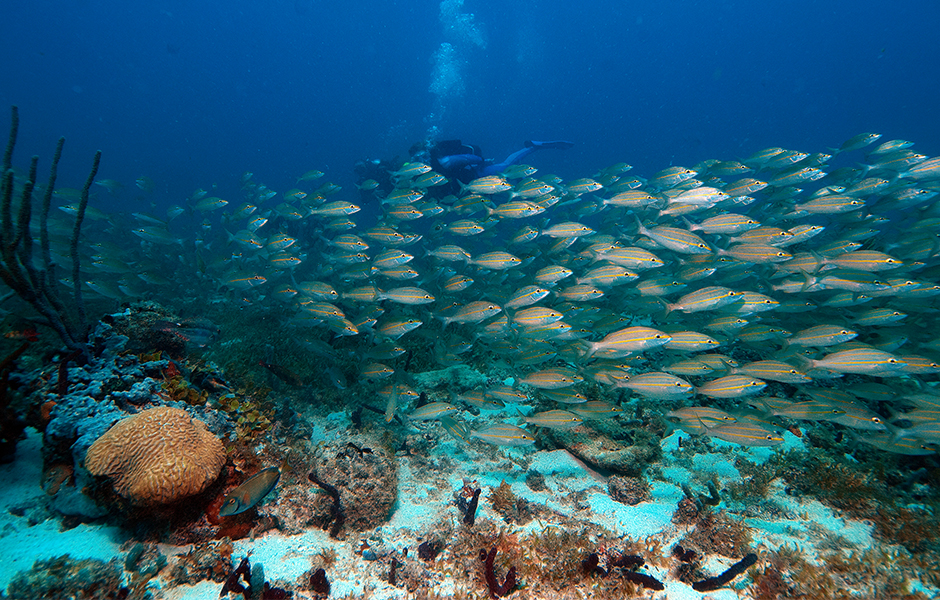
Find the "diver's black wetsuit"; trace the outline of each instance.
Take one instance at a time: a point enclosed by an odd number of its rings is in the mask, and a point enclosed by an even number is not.
[[[479,146],[463,144],[460,140],[446,140],[437,143],[430,149],[431,165],[433,169],[449,178],[458,180],[465,183],[481,177],[499,174],[511,165],[518,164],[534,151],[545,148],[567,149],[573,146],[573,142],[561,141],[540,142],[532,141],[527,141],[524,148],[509,155],[504,161],[497,163],[485,160]]]

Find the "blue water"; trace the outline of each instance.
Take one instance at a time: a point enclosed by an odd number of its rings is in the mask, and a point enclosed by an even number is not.
[[[315,412],[362,403],[391,416],[385,394],[406,397],[397,384],[364,381],[360,363],[376,345],[369,325],[356,337],[333,336],[280,293],[316,279],[349,293],[361,283],[322,237],[337,237],[322,214],[294,222],[269,211],[307,170],[322,169],[327,177],[301,186],[308,192],[327,180],[344,188],[334,199],[359,201],[353,167],[362,158],[386,159],[397,167],[415,142],[456,138],[481,146],[487,158],[503,159],[529,139],[574,141],[573,149],[540,151],[527,158],[542,176],[553,172],[569,183],[622,160],[635,166],[630,176],[648,177],[670,165],[692,166],[705,159],[739,160],[769,146],[816,153],[866,131],[915,142],[915,152],[940,156],[940,27],[940,1],[910,0],[893,4],[868,0],[569,2],[554,0],[451,0],[326,2],[315,0],[232,0],[211,2],[136,0],[26,0],[0,5],[0,140],[4,140],[8,105],[19,105],[20,129],[14,164],[21,169],[38,154],[43,182],[57,138],[67,136],[57,187],[82,187],[96,149],[104,152],[97,180],[117,179],[126,189],[114,196],[95,185],[91,206],[111,213],[111,221],[86,219],[81,242],[100,241],[107,263],[81,262],[97,289],[130,289],[99,297],[85,281],[90,320],[136,298],[157,298],[187,324],[141,317],[154,340],[177,333],[195,352],[179,361],[209,375],[210,366],[252,403],[262,381],[278,386],[270,399],[279,434],[299,435],[309,425],[323,437],[352,435]],[[528,263],[519,277],[457,264],[442,267],[423,252],[457,240],[478,259],[522,226],[515,219],[494,225],[495,237],[462,238],[437,226],[462,214],[402,223],[402,231],[424,233],[428,243],[412,246],[422,277],[414,281],[439,296],[437,304],[412,306],[385,300],[388,317],[419,316],[424,328],[408,337],[406,358],[384,358],[410,380],[453,359],[439,354],[450,301],[502,298],[534,270],[553,261],[548,238],[512,247]],[[831,502],[842,482],[870,468],[871,512],[856,498],[838,517],[867,522],[888,488],[900,499],[878,516],[899,515],[924,528],[919,506],[937,512],[934,458],[876,451],[837,440],[873,435],[870,430],[807,422],[800,446],[849,464],[823,499]],[[81,466],[93,431],[104,430],[124,407],[87,396],[96,367],[109,378],[112,367],[92,364],[66,394],[53,395],[48,369],[22,390],[44,389],[58,404],[61,431],[84,432],[65,460]],[[432,372],[418,388],[433,400],[449,398],[482,379],[521,381],[534,366],[503,366],[516,355],[476,337],[473,324],[448,327],[478,344],[460,381],[437,386]],[[896,304],[912,317],[897,329],[863,326],[859,340],[937,359],[936,318],[929,298],[897,295]],[[290,251],[305,263],[292,272],[273,265],[276,254],[226,242],[247,220],[222,218],[247,199],[256,203],[261,182],[280,194],[258,210],[272,220],[258,235],[266,242],[281,230],[299,239]],[[899,255],[927,294],[938,278],[935,248],[924,231],[907,240],[896,232],[938,212],[934,203],[904,212],[878,239],[865,244]],[[167,227],[183,244],[148,244],[127,232],[136,222],[115,212],[149,212],[162,218],[170,205],[186,206],[197,187],[230,201],[226,211],[186,212]],[[817,313],[782,312],[772,322],[796,332],[816,323],[854,323],[869,307],[844,309],[808,287],[809,275],[775,299],[819,299]],[[433,460],[459,488],[462,477],[502,477],[502,468],[469,445],[467,455],[447,454],[455,443],[441,431]],[[613,289],[595,308],[666,324],[657,300],[632,297]],[[550,218],[581,218],[607,235],[619,235],[634,222],[612,223],[624,210],[590,214],[596,202],[554,208]],[[780,281],[766,264],[756,270],[719,272],[717,284],[766,291]],[[452,492],[416,479],[418,492],[399,503],[431,512],[451,510]],[[161,384],[124,356],[127,387],[134,381],[141,406]],[[466,296],[451,295],[437,276],[452,266],[479,279]],[[814,251],[855,223],[857,214],[812,216],[830,229],[810,245]],[[54,543],[31,549],[0,571],[0,582],[71,537],[53,532]],[[641,399],[629,407],[630,427],[682,402]],[[746,358],[771,358],[781,341],[747,347],[731,333],[724,349]],[[672,463],[657,460],[671,478],[703,446],[673,443]],[[904,393],[936,381],[932,366],[925,375],[883,380]],[[379,212],[375,195],[364,194],[357,232],[373,224]],[[361,323],[381,301],[356,303],[348,296],[340,303]],[[477,433],[495,419],[517,419],[509,409],[500,414],[463,415]],[[860,399],[859,405],[887,417],[908,403]],[[13,313],[5,343],[18,345],[30,322]],[[937,541],[917,542],[895,534],[928,565]],[[735,475],[695,463],[698,488],[715,474],[728,481]],[[864,160],[865,150],[834,158],[827,170]],[[732,399],[701,393],[695,402],[727,409]],[[233,282],[263,273],[268,282],[250,291]],[[777,202],[768,223],[787,222],[788,202]],[[703,322],[677,307],[673,316],[697,331]],[[336,578],[361,579],[348,563],[336,566]],[[25,519],[0,507],[0,515],[25,532]],[[156,182],[152,194],[133,187],[140,175]],[[384,289],[413,283],[374,276]],[[583,267],[583,255],[559,258],[559,264]],[[245,171],[254,173],[250,194],[239,189]],[[659,354],[644,368],[657,369],[674,355]],[[895,296],[882,296],[869,305],[894,308]],[[141,277],[123,276],[113,262],[126,263]],[[878,373],[846,377],[848,383],[880,379]],[[900,186],[936,186],[936,178],[923,178]],[[684,253],[663,250],[675,270]],[[873,552],[896,540],[882,531]],[[628,393],[616,389],[601,396],[620,402]],[[79,551],[111,552],[93,542]],[[58,256],[65,252],[60,235],[53,235]],[[597,514],[613,512],[609,505],[594,504]],[[772,384],[795,397],[799,388]],[[423,461],[407,475],[423,477]],[[815,388],[841,388],[827,379]],[[412,433],[391,423],[395,436]],[[383,428],[383,416],[366,414]],[[709,233],[708,243],[727,241]],[[543,227],[542,217],[524,223]]]
[[[95,148],[105,153],[98,179],[112,178],[131,186],[136,176],[147,175],[157,183],[157,193],[146,201],[178,205],[196,189],[218,183],[220,193],[235,193],[241,172],[248,170],[277,191],[292,187],[295,177],[313,167],[325,170],[328,179],[345,187],[353,185],[352,166],[360,157],[405,158],[409,145],[432,134],[478,143],[489,157],[501,159],[528,138],[566,138],[578,143],[570,152],[538,154],[540,172],[578,178],[614,162],[627,161],[645,176],[671,164],[689,165],[706,158],[738,159],[769,145],[813,152],[867,130],[917,142],[918,152],[940,154],[940,119],[935,118],[940,92],[940,48],[935,44],[940,4],[930,0],[896,3],[852,1],[764,3],[744,2],[499,2],[491,0],[333,3],[304,0],[201,2],[32,1],[5,4],[0,22],[0,104],[21,106],[19,165],[32,153],[48,160],[57,137],[67,136],[62,185],[80,186]],[[102,197],[103,209],[118,200]]]

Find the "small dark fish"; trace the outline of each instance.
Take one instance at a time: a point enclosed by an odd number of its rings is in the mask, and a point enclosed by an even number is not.
[[[303,387],[304,384],[302,379],[296,374],[290,370],[276,364],[269,363],[261,359],[258,364],[264,367],[282,381],[296,387]]]
[[[219,512],[220,517],[232,516],[243,512],[257,505],[278,483],[281,470],[277,467],[270,467],[260,471],[230,492],[224,500]]]

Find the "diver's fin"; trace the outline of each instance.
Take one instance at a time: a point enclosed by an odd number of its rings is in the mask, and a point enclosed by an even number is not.
[[[561,140],[551,141],[536,141],[528,140],[524,143],[526,147],[561,149],[568,149],[574,146],[573,142]]]

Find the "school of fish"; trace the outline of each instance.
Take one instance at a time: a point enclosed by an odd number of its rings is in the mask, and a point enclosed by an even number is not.
[[[931,454],[940,445],[939,330],[935,325],[940,289],[940,158],[916,153],[910,142],[864,133],[825,154],[769,147],[746,158],[669,167],[647,178],[628,175],[631,167],[622,162],[569,182],[522,164],[444,192],[450,182],[425,164],[410,161],[390,175],[395,188],[386,194],[373,179],[361,183],[350,201],[316,169],[297,177],[296,188],[280,194],[244,174],[241,201],[230,202],[201,189],[161,218],[140,212],[118,217],[88,212],[112,230],[130,231],[140,243],[93,241],[84,286],[115,300],[170,296],[177,281],[190,278],[225,302],[270,307],[272,315],[314,359],[332,367],[328,378],[338,387],[361,386],[363,397],[378,398],[387,420],[438,421],[455,437],[517,447],[535,443],[534,428],[573,428],[585,420],[615,417],[631,395],[660,410],[675,428],[744,445],[779,445],[784,429],[824,420],[842,425],[864,442],[897,454]],[[500,384],[454,393],[421,406],[404,363],[429,370],[466,363],[486,373],[499,373]],[[494,411],[495,423],[471,430],[461,415],[468,409]],[[52,247],[65,265],[64,224],[61,243]],[[142,176],[136,187],[151,191],[155,184]],[[110,193],[120,188],[116,182],[99,181]]]

